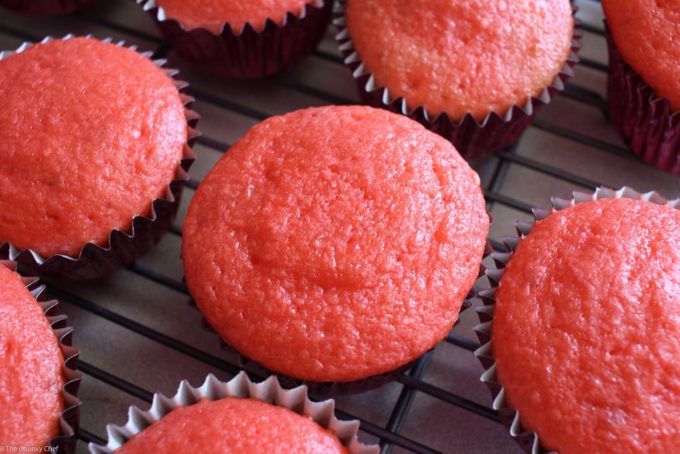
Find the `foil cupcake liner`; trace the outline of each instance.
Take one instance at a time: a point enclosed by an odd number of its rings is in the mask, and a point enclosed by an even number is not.
[[[280,25],[268,18],[262,30],[256,30],[249,22],[239,31],[232,30],[229,24],[224,24],[220,33],[216,34],[204,28],[187,29],[176,20],[168,18],[163,8],[159,6],[155,0],[136,0],[157,22],[165,38],[177,53],[204,71],[233,79],[248,79],[264,77],[278,73],[293,65],[311,52],[319,42],[328,24],[332,7],[332,0],[317,0],[313,3],[304,5],[299,16],[288,12]]]
[[[502,423],[508,428],[510,434],[526,453],[539,454],[548,451],[541,446],[538,433],[528,431],[522,426],[520,414],[506,402],[504,387],[498,382],[495,363],[491,346],[492,342],[491,333],[495,303],[495,294],[506,267],[521,240],[530,233],[535,222],[545,219],[554,212],[579,204],[602,199],[626,198],[651,202],[680,210],[680,199],[668,200],[656,192],[640,193],[627,186],[617,190],[601,187],[593,193],[574,192],[571,199],[552,198],[552,210],[533,209],[534,220],[516,223],[517,236],[503,239],[503,249],[495,249],[491,254],[496,268],[488,268],[485,273],[490,283],[490,288],[480,290],[477,295],[484,304],[476,309],[481,322],[474,329],[482,345],[474,352],[484,369],[480,379],[490,388],[493,399],[492,408],[498,412]]]
[[[436,115],[429,112],[425,106],[411,106],[404,97],[393,97],[387,88],[379,85],[372,74],[368,72],[358,53],[348,32],[346,14],[346,0],[336,0],[333,11],[333,23],[337,31],[335,39],[344,58],[344,62],[351,70],[358,87],[360,96],[366,104],[404,115],[419,122],[428,129],[442,136],[451,142],[466,160],[473,160],[500,151],[517,142],[522,134],[543,106],[551,102],[556,94],[564,90],[566,81],[574,75],[573,68],[579,60],[577,54],[581,47],[582,35],[576,18],[570,53],[563,67],[549,86],[545,88],[538,96],[531,97],[524,105],[512,105],[502,115],[491,111],[480,121],[468,113],[458,121],[443,113]]]
[[[60,453],[75,453],[76,441],[76,435],[79,425],[79,407],[81,403],[77,397],[78,390],[82,376],[76,371],[79,353],[78,349],[72,346],[72,338],[73,328],[67,325],[67,317],[58,313],[57,307],[59,302],[55,299],[45,300],[41,296],[45,289],[45,285],[39,285],[38,278],[21,276],[22,281],[33,297],[41,307],[59,344],[64,360],[63,368],[64,378],[64,384],[62,388],[62,394],[64,402],[64,409],[59,417],[60,434],[50,440],[49,445],[53,452]],[[0,260],[0,265],[13,271],[17,270],[17,263],[10,260]]]
[[[228,362],[242,369],[261,376],[275,376],[286,389],[301,386],[306,386],[310,394],[318,398],[326,398],[357,394],[369,391],[396,380],[416,364],[420,357],[404,365],[390,371],[366,377],[359,380],[347,381],[333,381],[321,382],[299,379],[276,372],[266,367],[260,363],[243,355],[236,349],[225,342],[219,334],[210,324],[202,313],[201,325],[204,329],[215,334],[219,340]],[[461,307],[459,314],[468,309],[471,305],[470,299],[473,295],[473,288]],[[193,299],[189,298],[188,304],[200,312],[200,308]],[[427,354],[434,349],[436,345],[428,352],[424,352],[421,357]],[[460,323],[458,318],[454,325]]]
[[[173,79],[185,107],[185,116],[187,121],[188,139],[184,147],[182,157],[173,180],[169,183],[164,197],[153,200],[150,212],[147,216],[134,216],[129,232],[115,229],[110,233],[108,243],[104,246],[91,242],[84,245],[77,256],[72,256],[61,254],[45,257],[30,249],[20,249],[8,242],[0,242],[0,258],[8,258],[19,263],[19,270],[49,278],[63,278],[71,280],[87,280],[99,278],[128,265],[155,246],[168,229],[177,212],[183,187],[188,178],[187,172],[195,158],[191,145],[199,134],[194,128],[199,118],[198,114],[190,109],[193,98],[181,92],[189,86],[186,82]],[[31,47],[32,43],[24,43],[15,51],[0,52],[0,61],[16,53],[20,53]],[[179,72],[173,69],[164,69],[165,74],[172,78]],[[153,60],[156,67],[163,68],[166,60]],[[114,43],[119,47],[125,47],[124,41],[119,41]],[[151,58],[151,52],[143,52],[142,57]],[[46,37],[41,43],[49,42],[54,38]],[[75,35],[67,35],[62,39],[73,39]],[[103,42],[113,43],[110,37]],[[136,46],[130,46],[129,49],[136,51]]]
[[[0,0],[0,5],[18,12],[25,15],[53,15],[68,14],[88,5],[94,3],[95,0]]]
[[[647,163],[672,174],[680,176],[680,111],[672,111],[670,103],[667,99],[658,97],[654,91],[624,60],[618,50],[608,27],[604,28],[608,46],[609,59],[607,89],[608,102],[611,121],[619,133],[635,154],[642,158]]]
[[[249,379],[245,372],[241,372],[228,382],[221,381],[210,373],[198,389],[185,380],[180,383],[177,393],[170,398],[158,393],[154,394],[151,406],[146,412],[134,406],[129,407],[127,423],[121,426],[107,425],[107,442],[106,446],[89,443],[90,454],[110,454],[122,446],[134,436],[162,418],[176,408],[193,405],[203,400],[214,401],[229,397],[258,399],[276,406],[284,407],[300,415],[310,418],[324,428],[333,432],[349,452],[355,454],[377,454],[380,447],[373,445],[366,445],[358,441],[359,422],[355,420],[347,421],[337,419],[335,415],[335,402],[331,400],[316,402],[309,399],[307,389],[303,386],[287,390],[282,388],[275,376],[260,383],[255,383]]]

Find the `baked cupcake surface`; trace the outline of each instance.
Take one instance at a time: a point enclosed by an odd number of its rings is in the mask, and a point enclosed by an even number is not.
[[[680,334],[680,210],[628,198],[584,203],[558,211],[536,223],[514,252],[499,284],[492,324],[492,347],[498,381],[503,386],[509,406],[518,410],[523,428],[537,433],[544,448],[562,453],[602,452],[676,452],[680,446]]]
[[[148,59],[129,49],[89,38],[75,38],[38,44],[0,61],[0,94],[6,107],[0,110],[0,205],[0,242],[9,242],[21,249],[31,249],[44,256],[59,254],[76,255],[88,241],[107,246],[110,232],[115,229],[129,230],[133,216],[149,214],[153,200],[165,196],[169,183],[175,177],[187,138],[187,127],[183,104],[172,80]]]
[[[463,160],[450,143],[411,120],[383,110],[357,106],[329,107],[307,109],[271,118],[253,128],[229,150],[201,184],[190,205],[184,228],[183,256],[186,278],[191,294],[208,321],[228,344],[265,367],[298,379],[317,381],[351,381],[396,369],[425,353],[449,332],[464,300],[478,274],[489,225],[478,176]]]
[[[492,112],[502,115],[513,105],[521,106],[550,86],[565,64],[571,50],[573,30],[572,9],[568,0],[548,2],[529,0],[507,2],[496,0],[348,0],[346,10],[348,32],[366,71],[373,75],[378,86],[386,87],[391,97],[404,97],[410,109],[423,106],[434,116],[444,112],[457,121],[469,113],[480,121]]]
[[[602,0],[608,26],[618,49],[624,59],[645,82],[652,87],[657,95],[670,101],[673,110],[680,110],[680,48],[677,44],[680,40],[680,4],[676,1],[636,0],[625,2],[625,7],[620,1],[610,0]]]
[[[221,33],[223,25],[228,24],[235,33],[239,33],[246,23],[250,23],[256,30],[260,30],[264,27],[266,20],[270,19],[277,24],[282,24],[285,16],[289,12],[298,16],[302,11],[304,4],[312,4],[315,0],[250,0],[246,1],[240,0],[156,0],[157,5],[164,9],[168,18],[176,20],[188,29],[203,27],[214,33]]]
[[[0,350],[0,361],[3,365],[0,369],[0,446],[17,446],[42,447],[48,444],[51,439],[59,434],[59,417],[64,408],[62,389],[64,385],[63,365],[64,361],[59,344],[40,306],[26,288],[19,275],[0,265],[0,339],[2,346]]]
[[[215,401],[205,401],[192,405],[175,409],[163,418],[132,438],[115,452],[122,454],[150,453],[157,452],[190,453],[233,452],[253,453],[257,452],[298,453],[344,453],[348,452],[337,437],[330,431],[323,428],[309,418],[298,414],[289,409],[253,399],[242,399],[229,397]]]

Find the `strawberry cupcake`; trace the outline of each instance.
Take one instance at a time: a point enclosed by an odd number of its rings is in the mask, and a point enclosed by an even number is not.
[[[449,142],[406,117],[364,106],[330,106],[303,110],[271,118],[254,127],[229,150],[201,184],[190,205],[184,228],[183,257],[188,288],[198,307],[225,342],[246,357],[281,375],[315,383],[344,383],[362,381],[399,369],[423,355],[448,334],[478,274],[490,224],[478,177]]]
[[[0,111],[0,142],[3,148],[0,159],[0,252],[43,275],[80,279],[96,278],[128,264],[155,244],[167,229],[176,211],[186,169],[193,156],[187,142],[196,134],[188,124],[197,117],[184,106],[190,99],[180,94],[175,81],[153,61],[128,48],[95,38],[68,38],[46,41],[32,46],[26,45],[0,58],[0,95],[7,106]]]
[[[676,175],[680,175],[680,50],[677,45],[680,40],[680,5],[676,2],[663,2],[652,0],[630,0],[623,8],[620,1],[602,0],[606,18],[609,60],[608,95],[611,121],[634,152],[649,164]]]
[[[553,212],[536,210],[536,222],[517,224],[521,237],[507,242],[508,250],[493,253],[499,268],[486,271],[493,288],[480,294],[487,305],[481,309],[480,339],[487,343],[477,352],[488,369],[482,377],[490,386],[495,395],[494,406],[508,425],[513,436],[530,452],[555,451],[564,454],[591,452],[660,453],[677,451],[680,447],[680,264],[680,200],[667,201],[656,193],[640,194],[627,188],[618,191],[599,189],[593,194],[576,194],[573,200],[554,200]]]
[[[231,78],[260,78],[281,72],[306,56],[314,49],[321,38],[330,18],[332,0],[189,0],[136,0],[156,20],[165,37],[176,52],[205,71]]]
[[[43,288],[36,286],[36,279],[23,278],[14,271],[16,263],[0,260],[0,309],[2,321],[0,325],[0,336],[3,345],[0,356],[3,365],[0,380],[2,395],[0,402],[0,446],[15,446],[43,450],[43,446],[52,446],[62,452],[73,452],[75,447],[75,431],[78,422],[77,411],[78,401],[75,395],[80,377],[74,370],[77,359],[77,350],[69,346],[71,329],[65,326],[65,316],[47,316],[56,305],[56,301],[40,302],[36,300]]]
[[[563,82],[572,75],[571,67],[576,63],[579,33],[575,33],[570,0],[548,2],[532,0],[507,2],[495,0],[340,0],[336,20],[340,48],[357,81],[360,93],[367,103],[409,116],[450,140],[467,160],[503,149],[517,141],[539,109],[563,88]]]
[[[90,444],[90,454],[130,454],[160,452],[186,453],[205,452],[246,452],[376,454],[380,451],[377,446],[364,445],[357,440],[358,421],[342,421],[334,417],[334,401],[311,402],[304,387],[284,391],[274,376],[259,384],[252,383],[243,371],[229,382],[221,382],[210,374],[200,388],[195,388],[186,382],[182,382],[176,395],[171,399],[156,393],[150,409],[144,412],[132,406],[129,412],[130,418],[125,426],[107,426],[109,438],[106,446]]]
[[[88,5],[94,3],[95,0],[0,0],[0,6],[5,7],[26,15],[53,15],[68,14]]]

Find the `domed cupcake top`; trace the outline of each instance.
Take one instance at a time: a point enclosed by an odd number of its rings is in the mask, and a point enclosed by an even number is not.
[[[19,275],[0,265],[0,356],[1,367],[0,372],[0,446],[43,446],[60,433],[59,416],[64,409],[63,392],[64,380],[63,367],[64,361],[58,341],[40,306],[26,288]]]
[[[433,116],[443,112],[457,120],[469,113],[480,120],[492,111],[502,115],[513,105],[522,105],[551,85],[565,64],[571,50],[573,23],[571,6],[568,0],[547,2],[534,0],[505,1],[470,0],[347,0],[347,27],[354,46],[367,71],[373,75],[378,86],[386,87],[393,98],[404,97],[410,109],[423,105]]]
[[[129,49],[88,38],[75,38],[38,44],[0,61],[0,94],[5,106],[0,112],[0,206],[0,242],[10,242],[19,248],[30,248],[45,256],[60,254],[76,255],[88,241],[106,246],[111,231],[116,229],[128,230],[135,215],[148,215],[153,200],[163,196],[178,167],[187,138],[187,127],[183,104],[172,80],[150,60]]]
[[[288,12],[299,16],[305,4],[312,4],[315,0],[250,0],[246,1],[240,0],[156,0],[157,5],[163,8],[168,18],[176,20],[187,29],[204,28],[214,33],[220,33],[225,24],[229,25],[234,33],[239,33],[247,22],[257,30],[261,30],[265,25],[266,20],[270,19],[280,25]]]
[[[325,429],[309,418],[298,414],[289,409],[253,399],[243,399],[230,397],[214,401],[203,401],[193,405],[177,408],[163,418],[132,438],[115,452],[122,454],[146,453],[155,451],[162,445],[164,451],[176,453],[243,452],[318,453],[347,453],[348,451],[331,431]]]
[[[584,203],[555,212],[535,224],[528,236],[521,240],[510,260],[498,287],[492,327],[492,349],[499,383],[503,386],[507,403],[519,412],[521,423],[528,431],[536,431],[544,448],[562,453],[595,452],[670,452],[680,445],[680,318],[680,210],[648,202],[628,199],[610,199]]]
[[[229,345],[268,368],[297,378],[318,381],[350,381],[392,370],[422,355],[449,332],[464,299],[477,277],[489,224],[478,176],[464,161],[450,143],[407,118],[378,109],[354,106],[313,108],[271,118],[251,129],[218,163],[195,193],[184,227],[183,255],[188,286],[203,314]]]
[[[657,95],[670,101],[672,109],[680,111],[680,48],[677,43],[680,42],[680,2],[676,0],[630,0],[623,4],[619,1],[603,0],[603,5],[607,22],[618,50],[623,58],[644,81],[653,88]]]

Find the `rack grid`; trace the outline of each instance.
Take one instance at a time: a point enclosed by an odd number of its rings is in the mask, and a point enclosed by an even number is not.
[[[240,371],[221,351],[216,335],[201,329],[200,314],[188,305],[180,259],[181,225],[188,203],[203,176],[232,143],[251,126],[269,116],[312,105],[358,103],[356,89],[334,41],[332,26],[312,56],[287,73],[258,82],[231,82],[203,75],[183,63],[163,42],[151,19],[131,0],[104,0],[71,16],[54,18],[25,18],[0,9],[0,49],[12,50],[25,41],[36,41],[45,36],[86,35],[124,40],[169,61],[168,67],[179,68],[180,78],[191,83],[189,93],[197,99],[193,109],[203,115],[198,127],[203,133],[194,148],[198,158],[192,169],[177,220],[156,249],[126,269],[98,282],[82,284],[50,283],[48,293],[59,299],[75,330],[74,344],[82,350],[79,369],[84,375],[80,395],[82,402],[78,452],[86,452],[86,442],[103,442],[106,422],[123,423],[128,405],[148,406],[154,392],[173,393],[180,380],[186,378],[196,385],[210,372],[226,380]],[[680,179],[648,167],[631,154],[607,122],[605,91],[607,62],[599,2],[578,0],[584,38],[581,61],[564,93],[544,108],[519,144],[493,157],[473,163],[483,182],[488,207],[493,216],[492,240],[512,233],[514,220],[527,218],[533,206],[548,206],[550,196],[568,196],[572,190],[591,190],[601,185],[616,187],[626,184],[643,191],[655,189],[672,198],[680,196]],[[490,395],[479,379],[481,368],[472,353],[479,345],[470,328],[477,322],[473,311],[468,309],[446,339],[395,382],[364,394],[337,398],[339,418],[356,418],[362,422],[362,440],[381,443],[383,453],[400,452],[520,452],[499,422],[498,414],[490,408]],[[251,371],[251,379],[262,379]]]

